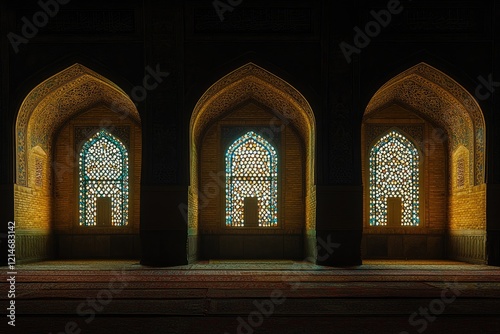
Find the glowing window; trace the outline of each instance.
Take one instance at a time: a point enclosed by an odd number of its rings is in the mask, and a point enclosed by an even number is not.
[[[123,143],[115,137],[106,131],[102,130],[91,137],[83,146],[80,153],[79,162],[79,183],[80,187],[79,200],[79,224],[85,226],[96,226],[97,222],[98,202],[102,202],[98,198],[103,198],[109,202],[111,226],[124,226],[128,224],[128,194],[129,196],[128,154],[127,150]]]
[[[245,198],[257,198],[257,218],[259,227],[270,227],[277,226],[278,178],[277,165],[278,167],[278,158],[274,147],[262,137],[252,131],[250,131],[233,142],[227,150],[225,155],[226,177],[226,226],[241,227],[245,226]]]
[[[394,203],[395,198],[397,203],[401,203],[401,213],[396,213],[400,218],[402,226],[418,226],[420,222],[419,213],[419,162],[420,158],[418,150],[413,143],[397,131],[393,130],[384,136],[374,144],[370,152],[369,161],[369,191],[370,195],[369,214],[369,224],[372,226],[386,226],[388,222],[388,202]]]

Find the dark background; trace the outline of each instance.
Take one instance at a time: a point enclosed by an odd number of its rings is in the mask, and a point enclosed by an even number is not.
[[[392,17],[391,23],[348,63],[338,46],[343,41],[353,45],[354,27],[363,28],[372,18],[369,11],[385,9],[388,1],[303,1],[287,0],[259,1],[245,0],[233,10],[224,13],[225,20],[221,22],[210,0],[190,1],[140,0],[102,1],[73,0],[60,7],[60,12],[26,44],[21,44],[16,55],[6,35],[10,32],[21,34],[23,15],[30,19],[40,8],[36,1],[2,1],[0,5],[0,157],[0,220],[3,226],[14,218],[13,184],[15,180],[14,133],[16,115],[24,98],[40,82],[77,62],[108,78],[129,93],[134,86],[142,84],[146,66],[159,67],[170,75],[138,105],[143,127],[143,157],[141,207],[141,238],[152,247],[143,250],[143,260],[153,263],[161,260],[154,255],[161,253],[166,264],[185,261],[185,224],[178,208],[179,203],[187,203],[187,188],[189,184],[189,120],[195,104],[209,86],[229,72],[248,62],[253,62],[284,79],[301,92],[313,107],[317,124],[317,236],[335,232],[339,240],[354,243],[361,237],[362,223],[361,147],[360,140],[361,119],[366,105],[377,89],[394,76],[420,62],[425,62],[447,74],[473,95],[479,83],[478,76],[500,80],[499,25],[500,10],[498,2],[484,0],[454,1],[402,0],[403,12]],[[500,243],[500,174],[499,101],[496,92],[486,99],[478,101],[486,119],[488,208],[487,221],[489,242]],[[169,231],[164,234],[149,235],[146,227],[160,219]],[[338,256],[352,263],[356,262],[356,254],[337,252]],[[490,253],[489,263],[500,264],[498,251]]]

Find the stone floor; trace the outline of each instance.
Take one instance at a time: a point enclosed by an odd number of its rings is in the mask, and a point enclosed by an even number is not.
[[[9,301],[7,294],[9,286],[4,279],[1,284],[0,306],[3,314],[0,333],[224,333],[305,333],[393,333],[397,334],[418,333],[459,333],[500,334],[500,268],[449,261],[365,261],[362,266],[343,268],[324,267],[305,262],[283,261],[210,261],[169,268],[155,268],[142,266],[136,261],[50,261],[16,266],[15,285],[16,328],[8,326],[6,314]],[[1,270],[8,278],[6,266]]]

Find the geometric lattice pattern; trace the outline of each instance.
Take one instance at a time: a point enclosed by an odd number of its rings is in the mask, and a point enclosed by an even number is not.
[[[258,209],[258,223],[259,227],[273,227],[277,226],[278,208],[277,209],[278,197],[278,158],[275,150],[273,146],[261,136],[251,130],[232,143],[226,152],[225,158],[226,174],[226,226],[244,227],[244,201],[245,197],[257,197]]]
[[[43,174],[44,164],[43,160],[37,157],[36,159],[35,157],[35,185],[38,187],[42,187],[43,185]]]
[[[370,195],[369,216],[369,224],[372,226],[387,226],[388,197],[397,197],[401,198],[402,205],[401,222],[402,226],[418,226],[420,222],[419,213],[419,168],[420,158],[419,153],[414,144],[403,135],[394,129],[378,140],[371,149],[369,159],[369,191]]]
[[[128,152],[123,143],[118,139],[106,131],[102,130],[91,137],[83,146],[80,153],[79,162],[79,183],[80,187],[79,198],[79,223],[83,226],[95,226],[97,219],[97,199],[101,197],[109,197],[111,201],[111,222],[113,226],[124,226],[128,224],[129,196]]]

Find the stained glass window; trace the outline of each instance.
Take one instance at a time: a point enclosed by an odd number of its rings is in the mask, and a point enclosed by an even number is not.
[[[395,130],[393,130],[378,140],[371,149],[369,159],[369,192],[370,196],[369,213],[369,224],[372,226],[386,226],[388,219],[388,202],[395,198],[401,203],[401,226],[418,226],[420,222],[419,213],[419,162],[420,158],[419,153],[415,145],[403,135]]]
[[[244,208],[245,198],[257,198],[258,222],[258,227],[270,227],[277,226],[277,222],[278,210],[277,206],[278,198],[278,159],[275,148],[266,140],[261,136],[252,131],[250,131],[233,142],[227,150],[225,155],[226,177],[226,226],[242,227],[245,226]]]
[[[79,199],[79,224],[85,226],[96,226],[97,222],[98,198],[109,198],[111,213],[111,226],[125,226],[128,222],[128,210],[129,204],[128,198],[129,194],[128,155],[127,149],[121,141],[106,131],[102,130],[91,137],[83,146],[80,153],[79,162],[79,182],[80,186]]]

